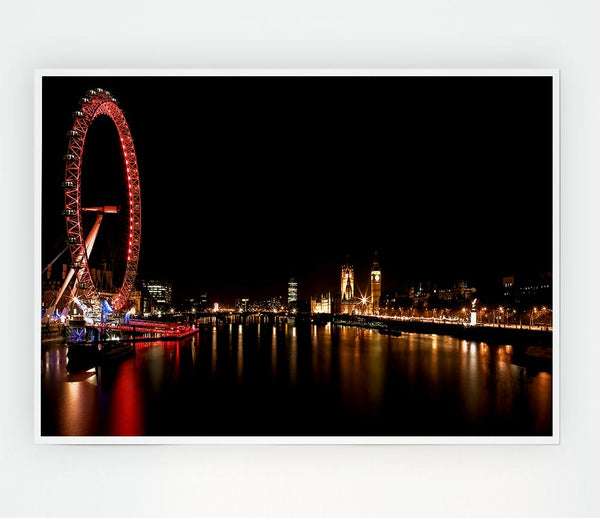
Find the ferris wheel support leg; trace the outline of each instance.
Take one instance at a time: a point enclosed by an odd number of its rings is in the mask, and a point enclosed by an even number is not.
[[[68,271],[60,290],[57,295],[53,300],[43,318],[51,318],[54,313],[56,306],[62,297],[75,272],[74,268],[72,266]],[[97,214],[95,223],[85,241],[86,254],[89,258],[98,233],[103,217],[103,212],[96,213]],[[72,290],[70,298],[72,299],[75,294],[77,284],[75,283]],[[82,257],[78,257],[78,262],[81,261]],[[71,299],[67,305],[71,305]]]
[[[67,274],[59,291],[48,308],[43,318],[52,318],[57,305],[63,295],[65,290],[70,282],[72,278],[74,273],[74,269],[70,268],[67,273]]]

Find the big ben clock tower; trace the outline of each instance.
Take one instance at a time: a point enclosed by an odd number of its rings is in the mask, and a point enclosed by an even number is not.
[[[371,299],[371,314],[375,315],[379,315],[379,305],[381,294],[381,270],[378,262],[376,256],[375,257],[372,267],[370,277]]]

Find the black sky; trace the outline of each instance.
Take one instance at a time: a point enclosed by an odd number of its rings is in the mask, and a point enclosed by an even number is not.
[[[88,88],[107,88],[118,99],[128,121],[137,151],[142,195],[142,246],[138,277],[170,280],[178,296],[194,296],[206,290],[212,300],[284,295],[288,277],[297,277],[301,298],[339,287],[339,269],[348,254],[357,271],[359,288],[366,288],[368,268],[376,249],[383,272],[384,290],[414,279],[447,280],[465,278],[477,283],[499,284],[503,274],[552,270],[552,81],[551,77],[233,77],[44,77],[43,82],[42,260],[45,265],[64,245],[65,227],[61,213],[66,133],[72,126],[71,114]],[[85,203],[122,203],[124,188],[116,130],[108,119],[96,119],[86,141],[82,182]],[[103,224],[97,255],[119,257],[120,221],[117,217]]]

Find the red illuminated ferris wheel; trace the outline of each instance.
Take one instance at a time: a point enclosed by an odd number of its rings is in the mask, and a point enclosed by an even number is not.
[[[85,96],[79,100],[81,108],[73,113],[74,121],[72,128],[68,133],[69,139],[67,153],[64,157],[66,164],[64,186],[65,200],[63,213],[66,219],[67,235],[66,241],[69,248],[72,264],[69,274],[56,301],[57,303],[73,275],[76,279],[73,290],[81,300],[95,308],[100,306],[100,296],[93,279],[88,260],[104,214],[127,210],[128,240],[126,250],[126,264],[123,282],[118,292],[110,302],[113,310],[117,312],[123,309],[128,302],[136,278],[140,249],[141,227],[141,206],[139,174],[135,150],[128,123],[116,100],[108,91],[98,88],[86,92]],[[82,207],[81,198],[81,179],[83,151],[88,130],[95,118],[100,115],[108,116],[113,122],[119,135],[127,183],[128,207],[121,209],[115,206]],[[96,220],[88,236],[84,235],[82,219],[84,213],[96,213]]]

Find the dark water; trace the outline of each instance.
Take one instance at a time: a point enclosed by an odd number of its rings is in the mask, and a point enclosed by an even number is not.
[[[530,364],[511,345],[493,346],[444,336],[411,334],[396,337],[381,335],[376,331],[342,326],[227,324],[202,329],[199,335],[177,342],[138,343],[135,355],[114,366],[68,372],[65,347],[45,347],[42,354],[42,435],[152,435],[167,436],[336,435],[441,436],[464,435],[552,435],[552,379],[550,363]]]

